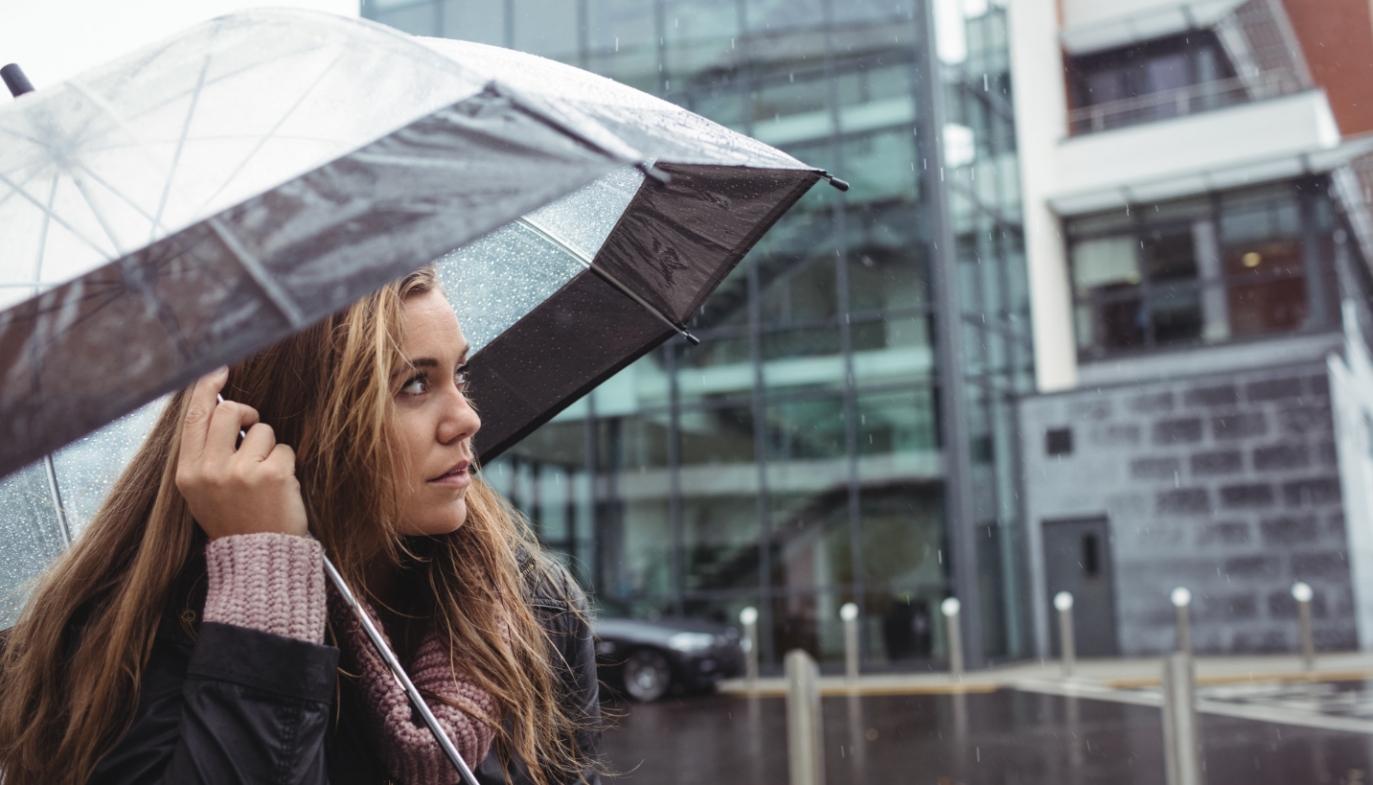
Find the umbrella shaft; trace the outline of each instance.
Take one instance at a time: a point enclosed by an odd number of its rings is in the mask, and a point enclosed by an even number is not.
[[[328,557],[324,555],[323,564],[328,577],[360,623],[371,643],[405,691],[409,699],[466,785],[479,785],[474,775],[457,750],[385,641],[369,616],[357,601]]]

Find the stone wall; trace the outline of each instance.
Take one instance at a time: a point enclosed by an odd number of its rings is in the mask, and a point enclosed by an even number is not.
[[[1289,592],[1294,580],[1307,580],[1315,590],[1313,608],[1318,648],[1355,649],[1357,638],[1326,364],[1319,361],[1294,366],[1145,382],[1032,397],[1020,402],[1021,426],[1037,638],[1042,652],[1047,651],[1047,622],[1040,526],[1042,521],[1102,515],[1110,521],[1115,576],[1116,620],[1122,655],[1161,653],[1175,646],[1174,613],[1167,596],[1176,585],[1192,590],[1193,641],[1198,652],[1292,651],[1298,646],[1295,604]],[[1051,457],[1046,449],[1046,432],[1067,427],[1073,431],[1071,453]]]

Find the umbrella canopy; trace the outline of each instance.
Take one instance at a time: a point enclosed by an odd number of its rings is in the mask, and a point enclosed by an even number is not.
[[[756,240],[825,173],[666,102],[580,70],[535,57],[465,42],[417,39],[368,22],[273,10],[224,17],[68,82],[27,95],[0,111],[0,294],[9,304],[0,314],[0,476],[29,465],[0,486],[0,592],[35,573],[70,539],[75,522],[63,518],[75,505],[87,513],[146,429],[148,414],[136,415],[45,460],[33,461],[221,365],[242,358],[341,308],[387,281],[435,259],[474,348],[472,378],[485,423],[477,449],[489,459],[676,331]]]

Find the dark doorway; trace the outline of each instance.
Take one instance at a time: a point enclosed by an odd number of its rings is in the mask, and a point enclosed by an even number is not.
[[[1044,521],[1043,528],[1045,556],[1045,569],[1052,652],[1055,657],[1060,654],[1058,612],[1052,605],[1053,598],[1061,591],[1072,593],[1076,651],[1078,656],[1089,657],[1118,655],[1115,615],[1113,561],[1111,549],[1109,523],[1105,518]]]

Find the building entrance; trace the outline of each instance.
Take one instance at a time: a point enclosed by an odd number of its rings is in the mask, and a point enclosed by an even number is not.
[[[1114,594],[1114,576],[1108,519],[1098,518],[1049,521],[1043,522],[1043,533],[1047,595],[1049,601],[1062,590],[1071,593],[1074,599],[1073,616],[1077,656],[1090,657],[1118,655]],[[1049,608],[1051,652],[1056,656],[1060,655],[1058,611]]]

